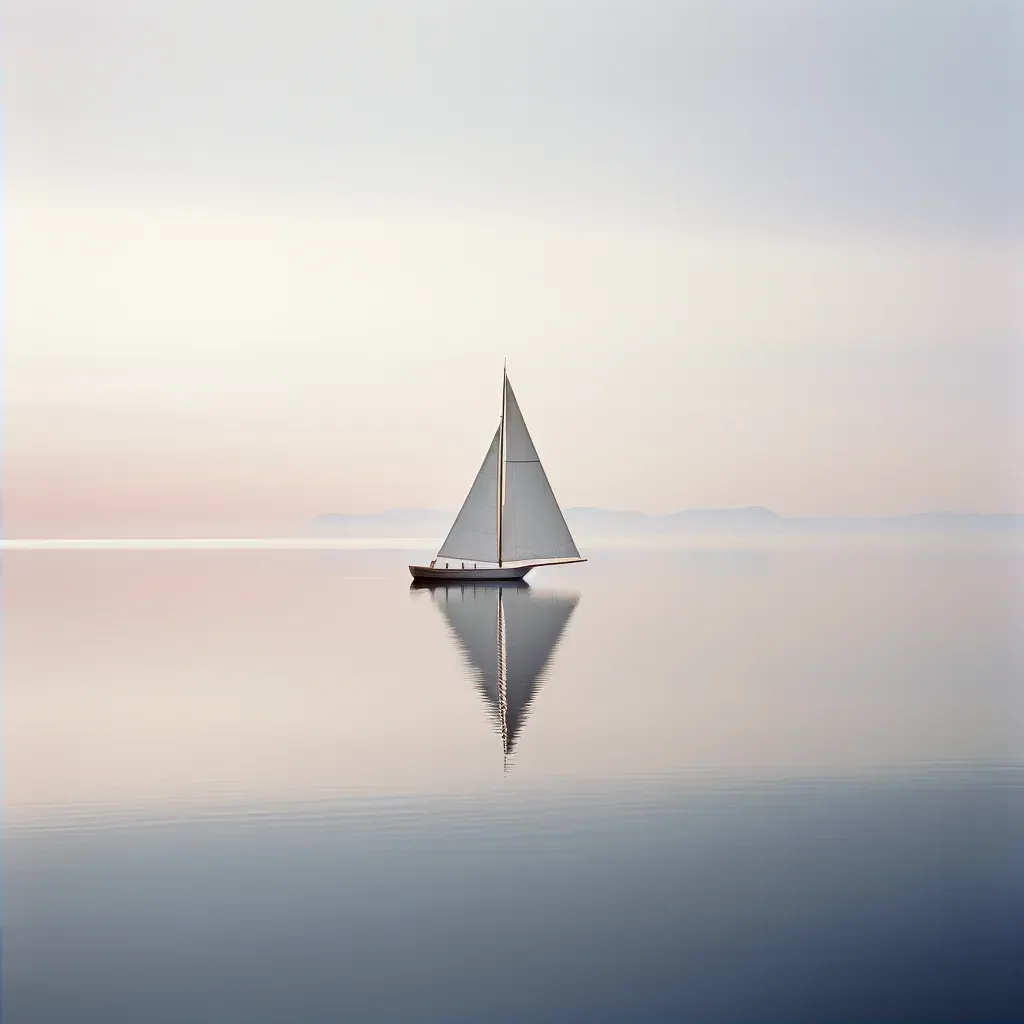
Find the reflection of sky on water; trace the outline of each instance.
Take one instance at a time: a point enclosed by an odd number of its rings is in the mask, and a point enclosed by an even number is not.
[[[46,816],[50,807],[216,806],[235,800],[263,805],[308,799],[324,792],[432,794],[507,790],[491,732],[480,727],[479,675],[427,596],[410,601],[405,553],[296,551],[80,552],[8,552],[3,559],[8,614],[4,648],[6,809],[10,821]],[[1018,626],[1024,604],[1021,557],[746,553],[607,553],[598,562],[532,573],[533,590],[570,586],[582,596],[544,672],[529,725],[516,733],[515,785],[543,789],[556,777],[602,780],[685,771],[731,776],[820,776],[948,761],[1020,761],[1024,756],[1020,686],[1024,657]]]
[[[495,802],[478,799],[340,803],[317,813],[17,834],[11,840],[11,931],[8,1020],[175,1021],[202,1018],[214,1006],[218,1020],[435,1019],[439,1020],[926,1019],[1005,1015],[1020,995],[1019,952],[1024,939],[1023,828],[1020,774],[953,773],[939,778],[727,787],[629,786]]]
[[[1024,841],[1019,558],[771,554],[651,556],[612,554],[563,574],[538,572],[533,588],[407,594],[406,552],[20,552],[5,557],[4,1021],[63,1021],[508,1020],[1011,1018],[1019,1000],[1015,974],[1024,942]],[[516,772],[502,774],[494,732],[481,719],[504,711],[506,747],[516,749]],[[546,591],[570,583],[581,597]]]

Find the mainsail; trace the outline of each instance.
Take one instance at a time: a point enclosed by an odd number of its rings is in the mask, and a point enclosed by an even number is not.
[[[501,428],[500,424],[464,503],[439,552],[438,557],[473,561],[492,562],[497,561],[497,497]]]
[[[503,415],[497,431],[466,499],[437,556],[445,559],[502,564],[508,562],[574,560],[580,556],[560,509],[527,428],[514,393],[506,375],[503,385]]]

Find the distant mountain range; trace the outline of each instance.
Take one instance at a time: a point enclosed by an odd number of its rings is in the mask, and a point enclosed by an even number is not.
[[[931,512],[889,517],[785,517],[761,506],[725,509],[689,509],[661,515],[587,507],[565,508],[565,518],[579,544],[651,540],[664,540],[715,535],[791,536],[868,535],[940,535],[944,534],[1003,535],[1024,532],[1024,515],[959,512]],[[370,515],[323,514],[314,519],[309,528],[314,535],[353,538],[443,538],[451,525],[455,512],[417,508],[388,510]]]

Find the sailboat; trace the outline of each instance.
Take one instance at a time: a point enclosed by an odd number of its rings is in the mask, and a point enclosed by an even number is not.
[[[468,494],[442,546],[429,566],[408,566],[415,581],[520,580],[536,566],[584,562],[569,531],[529,433],[507,375],[503,370],[501,415],[495,435]]]
[[[430,588],[431,597],[445,618],[467,662],[501,737],[504,762],[507,770],[521,728],[526,720],[532,703],[579,600],[576,594],[536,591],[524,582],[483,584],[441,585]]]

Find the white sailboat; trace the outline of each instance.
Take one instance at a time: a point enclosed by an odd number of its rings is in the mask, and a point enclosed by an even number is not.
[[[427,566],[408,566],[414,580],[423,582],[462,580],[519,580],[536,566],[586,561],[581,557],[556,500],[507,377],[503,371],[502,409],[498,427],[467,497],[435,559]]]

